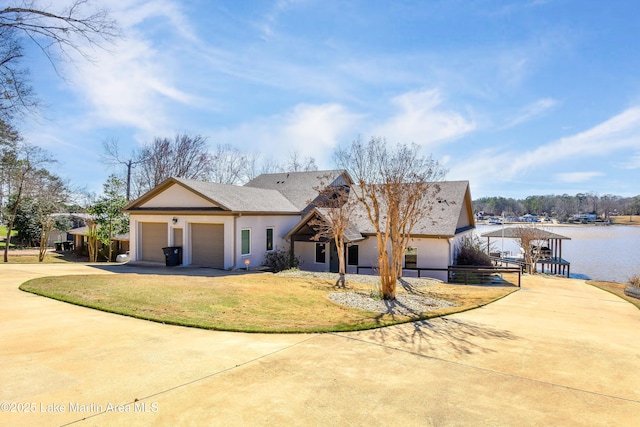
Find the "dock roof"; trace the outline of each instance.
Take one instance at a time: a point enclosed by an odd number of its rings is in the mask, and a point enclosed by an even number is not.
[[[489,232],[481,234],[481,237],[502,238],[516,238],[520,237],[518,234],[518,229],[522,227],[506,227],[503,229],[499,229]],[[548,239],[571,240],[570,237],[564,236],[542,229],[535,227],[531,227],[539,230],[536,236],[540,238]]]

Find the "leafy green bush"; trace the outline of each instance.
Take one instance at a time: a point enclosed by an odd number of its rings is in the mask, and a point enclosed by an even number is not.
[[[457,265],[492,266],[492,262],[486,250],[486,244],[483,244],[477,236],[472,237],[464,237],[460,242],[455,249],[455,259],[454,263]]]
[[[286,270],[299,267],[300,263],[299,258],[293,256],[290,252],[280,248],[277,248],[273,251],[266,253],[265,258],[264,265],[269,268],[275,273]]]

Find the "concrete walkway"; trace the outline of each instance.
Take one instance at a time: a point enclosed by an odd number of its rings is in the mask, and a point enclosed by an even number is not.
[[[163,325],[82,308],[18,291],[18,284],[33,277],[67,274],[115,274],[119,271],[146,273],[168,269],[102,268],[71,264],[29,265],[0,265],[0,403],[0,425],[77,425],[405,425],[635,425],[640,417],[640,310],[618,298],[576,280],[524,277],[522,290],[484,308],[431,321],[355,333],[287,335],[225,333]]]

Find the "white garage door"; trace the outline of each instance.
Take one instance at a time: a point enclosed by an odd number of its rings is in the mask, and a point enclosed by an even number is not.
[[[194,265],[218,268],[224,268],[224,226],[221,224],[191,224],[192,259],[191,263]]]
[[[143,261],[156,262],[165,262],[165,257],[162,248],[167,246],[168,238],[167,223],[141,223],[141,251],[142,251],[140,259]]]

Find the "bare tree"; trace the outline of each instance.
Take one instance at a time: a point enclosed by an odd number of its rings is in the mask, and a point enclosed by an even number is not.
[[[3,212],[6,202],[7,197],[14,191],[14,170],[18,163],[17,154],[17,148],[21,138],[18,132],[8,123],[0,119],[0,222],[4,220]]]
[[[283,169],[288,172],[316,171],[318,168],[313,157],[308,157],[302,158],[301,154],[297,151],[293,151],[289,153],[289,157],[288,161],[284,165]]]
[[[276,161],[273,157],[267,157],[262,163],[260,170],[260,174],[269,174],[283,172],[284,170],[283,166]]]
[[[531,225],[521,225],[514,228],[514,238],[523,251],[526,265],[529,273],[537,273],[537,264],[543,256],[543,249],[545,244],[548,244],[548,232],[542,228]]]
[[[37,176],[46,164],[53,162],[49,155],[43,150],[38,147],[29,144],[21,143],[17,149],[16,161],[9,173],[14,186],[12,193],[15,199],[8,215],[7,228],[7,234],[5,242],[4,259],[4,263],[8,262],[8,250],[11,239],[11,234],[17,211],[18,211],[20,204],[24,198],[35,194],[39,191]]]
[[[131,196],[131,187],[132,171],[134,167],[146,161],[146,158],[136,155],[135,151],[131,153],[131,155],[125,158],[120,154],[119,145],[117,139],[108,139],[103,142],[103,147],[104,153],[101,157],[103,162],[111,166],[121,165],[126,167],[126,200],[129,201]]]
[[[250,152],[244,154],[245,158],[245,166],[243,170],[243,175],[241,181],[243,183],[250,181],[255,178],[259,175],[259,169],[260,153],[256,152]]]
[[[39,254],[38,258],[39,262],[43,261],[48,247],[47,243],[52,229],[55,222],[54,214],[59,212],[62,206],[68,199],[69,189],[67,183],[57,176],[45,170],[40,170],[34,177],[38,190],[34,197],[38,207],[38,221],[40,225],[40,231]]]
[[[23,56],[23,48],[16,36],[16,30],[13,28],[0,26],[0,90],[3,94],[0,98],[0,118],[6,120],[10,120],[19,112],[25,109],[35,109],[38,105],[38,101],[32,88],[29,83],[29,70],[21,64]]]
[[[215,151],[212,155],[209,176],[210,180],[217,183],[226,184],[238,184],[243,181],[248,167],[246,155],[236,148],[228,144],[222,145],[218,144]]]
[[[135,171],[133,180],[139,195],[153,188],[170,177],[176,177],[205,180],[211,171],[212,162],[210,153],[207,148],[206,139],[200,135],[192,136],[185,134],[176,134],[173,139],[156,137],[152,143],[145,145],[137,154],[136,161],[141,159],[139,167]]]
[[[319,194],[318,198],[314,201],[316,205],[315,216],[308,223],[315,233],[311,240],[320,241],[332,241],[335,243],[339,262],[339,278],[335,285],[345,287],[346,262],[345,251],[347,240],[346,234],[350,224],[350,219],[354,214],[358,203],[356,197],[350,197],[350,187],[346,185],[334,186],[331,181],[333,177],[330,175],[322,175],[319,187],[314,188]]]
[[[38,104],[28,80],[28,69],[21,65],[23,54],[23,41],[28,40],[36,44],[41,50],[58,73],[57,62],[61,60],[72,60],[72,52],[78,53],[86,59],[91,59],[88,53],[88,48],[100,47],[104,43],[112,40],[120,35],[118,27],[107,11],[103,9],[96,10],[90,9],[88,0],[74,0],[67,8],[55,10],[50,6],[39,8],[34,1],[24,0],[0,9],[0,88],[4,92],[0,102],[0,118],[9,119],[17,113],[34,109]]]
[[[352,190],[366,211],[366,215],[376,232],[378,255],[377,259],[381,280],[383,299],[395,299],[397,279],[402,276],[402,262],[409,239],[416,224],[428,217],[440,189],[436,181],[442,180],[446,172],[433,159],[420,156],[417,144],[410,146],[399,144],[393,149],[389,148],[385,139],[373,138],[366,144],[359,140],[354,141],[347,149],[339,149],[336,153],[336,161],[339,167],[345,169],[351,176],[357,185]]]

